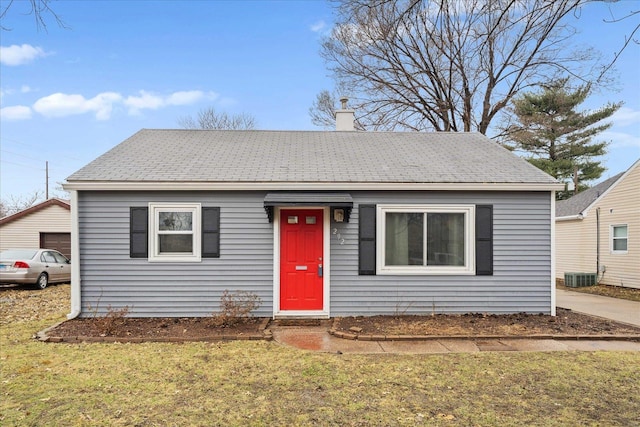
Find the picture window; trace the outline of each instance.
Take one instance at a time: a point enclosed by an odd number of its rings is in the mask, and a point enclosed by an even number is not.
[[[381,243],[378,247],[378,274],[473,274],[475,266],[474,251],[474,221],[475,207],[468,205],[405,205],[378,205],[377,237]]]

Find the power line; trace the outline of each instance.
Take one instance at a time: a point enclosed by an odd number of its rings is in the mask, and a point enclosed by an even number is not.
[[[51,153],[55,152],[52,149],[44,147],[39,147],[32,145],[16,140],[4,137],[0,137],[0,141],[5,141],[18,144],[27,147],[37,150],[41,151],[45,151]],[[82,161],[82,159],[65,154],[65,158],[72,160]],[[56,154],[58,154],[58,151],[55,151]],[[41,162],[43,160],[37,159]]]
[[[2,152],[19,156],[23,157],[27,159],[34,160],[39,162],[43,160],[32,157],[26,156],[22,154],[14,152],[8,150],[4,150],[0,149],[0,152]]]
[[[8,161],[4,160],[0,160],[0,163],[10,164],[12,165],[29,168],[37,170],[43,171],[46,169],[42,168],[36,168],[36,167],[18,163]]]

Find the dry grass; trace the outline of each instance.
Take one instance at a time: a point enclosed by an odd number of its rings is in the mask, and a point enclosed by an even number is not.
[[[205,425],[258,426],[281,425],[410,426],[417,425],[440,426],[552,426],[585,425],[627,426],[640,424],[640,354],[628,352],[489,353],[434,355],[336,355],[299,351],[269,342],[194,343],[184,344],[46,344],[31,339],[33,333],[63,318],[68,308],[68,286],[57,286],[41,292],[27,291],[19,297],[9,297],[6,291],[0,291],[0,382],[0,425],[8,426],[64,425],[69,426],[160,426]]]
[[[558,279],[556,282],[556,289],[579,292],[592,294],[635,301],[640,301],[640,289],[625,287],[606,285],[600,285],[581,287],[573,288],[564,286],[564,280]]]

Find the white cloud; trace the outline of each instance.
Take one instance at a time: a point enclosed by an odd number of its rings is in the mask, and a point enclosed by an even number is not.
[[[326,23],[322,20],[320,20],[310,26],[310,30],[313,32],[319,32],[323,30],[326,26]]]
[[[640,111],[634,110],[630,108],[626,107],[622,107],[611,116],[610,121],[614,123],[614,125],[619,126],[627,126],[636,123],[640,123]]]
[[[145,91],[140,91],[138,96],[131,96],[127,97],[124,101],[125,106],[129,107],[129,113],[133,115],[139,114],[140,110],[145,109],[158,109],[164,105],[164,100],[159,96],[151,94]]]
[[[31,87],[27,85],[23,85],[20,90],[22,94],[23,93],[28,93],[32,91],[32,89]]]
[[[189,105],[197,102],[206,96],[202,91],[180,91],[172,94],[168,97],[166,101],[168,105]]]
[[[127,97],[124,103],[129,109],[129,114],[135,115],[140,113],[140,110],[147,109],[156,109],[167,106],[178,106],[194,104],[203,99],[215,99],[219,96],[213,92],[205,93],[197,90],[191,91],[181,91],[175,92],[167,96],[163,96],[157,95],[141,90],[138,96],[131,96]]]
[[[16,66],[26,64],[39,57],[43,57],[47,55],[42,48],[32,46],[28,44],[20,45],[0,46],[0,63],[7,66]]]
[[[180,91],[164,96],[142,90],[136,95],[125,96],[115,92],[104,92],[88,99],[82,95],[76,94],[55,93],[39,99],[33,105],[33,110],[46,117],[62,117],[89,113],[93,113],[98,120],[109,120],[114,109],[118,105],[126,107],[129,115],[137,115],[146,109],[154,110],[169,106],[178,106],[194,104],[204,99],[216,100],[219,95],[214,92],[190,91]]]
[[[8,107],[0,108],[0,120],[7,121],[16,121],[30,119],[32,113],[31,109],[27,106],[12,106]]]
[[[109,120],[114,104],[122,101],[122,95],[112,92],[103,92],[90,99],[85,99],[82,95],[57,93],[41,98],[34,103],[33,109],[46,117],[62,117],[93,112],[98,120]]]
[[[609,149],[613,149],[627,147],[636,147],[640,149],[640,135],[628,133],[611,131],[606,131],[598,136],[598,140],[610,141]]]

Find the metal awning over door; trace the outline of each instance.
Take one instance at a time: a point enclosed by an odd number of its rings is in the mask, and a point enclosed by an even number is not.
[[[315,192],[310,193],[292,192],[275,192],[266,194],[264,201],[264,207],[270,223],[274,220],[274,207],[291,207],[320,206],[329,206],[333,209],[344,209],[345,216],[345,221],[348,222],[351,211],[353,207],[353,199],[349,193],[337,193]]]

